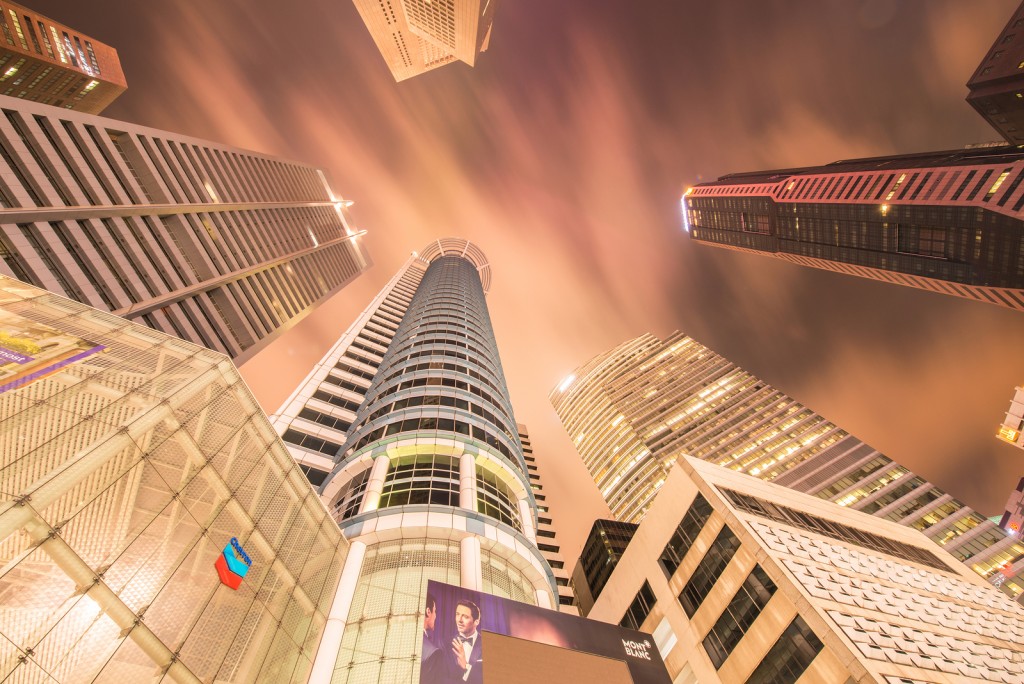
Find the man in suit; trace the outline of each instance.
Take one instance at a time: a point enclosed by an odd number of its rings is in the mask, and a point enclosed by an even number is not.
[[[455,613],[455,620],[458,633],[457,637],[452,640],[452,660],[451,665],[453,682],[464,682],[468,684],[482,684],[482,646],[481,637],[478,629],[481,616],[480,609],[474,602],[464,599],[457,602]]]
[[[442,681],[444,670],[444,653],[434,642],[434,633],[436,618],[436,599],[432,594],[428,593],[426,598],[425,607],[422,650],[421,655],[421,670],[420,683],[425,684],[433,684]]]

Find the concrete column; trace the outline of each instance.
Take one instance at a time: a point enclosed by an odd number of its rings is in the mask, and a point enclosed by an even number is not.
[[[534,525],[532,512],[527,499],[521,497],[518,502],[519,511],[524,535],[533,542],[536,543],[536,531]]]
[[[460,545],[461,575],[461,587],[482,592],[481,548],[479,539],[475,536],[469,536],[462,539]]]
[[[551,597],[548,591],[541,589],[536,590],[537,605],[542,608],[549,609],[553,609]]]
[[[359,514],[375,510],[378,508],[385,480],[390,464],[390,459],[385,453],[375,458],[365,492],[360,507]]]
[[[477,491],[475,454],[463,453],[460,458],[460,507],[465,509],[477,511]]]
[[[324,630],[307,684],[331,684],[343,637],[346,623],[360,574],[366,550],[366,544],[358,540],[351,542],[338,586],[332,603]]]

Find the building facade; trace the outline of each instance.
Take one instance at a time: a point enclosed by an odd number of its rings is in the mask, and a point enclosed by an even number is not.
[[[641,521],[680,453],[812,495],[919,530],[982,576],[1003,584],[1004,590],[1017,597],[1024,588],[1024,543],[923,478],[906,469],[820,415],[686,335],[677,332],[663,341],[651,335],[641,336],[587,362],[550,394],[551,402],[616,519],[633,523]],[[1008,580],[1000,571],[1009,564],[1013,574]]]
[[[127,84],[115,49],[23,6],[5,0],[0,6],[0,29],[3,39],[0,43],[0,94],[91,114],[98,114],[127,89]]]
[[[466,240],[444,239],[413,255],[273,417],[274,425],[313,481],[321,481],[321,495],[352,546],[311,682],[417,681],[420,642],[426,583],[430,579],[550,608],[558,604],[556,579],[537,543],[538,509],[484,298],[492,277],[484,252]]]
[[[495,11],[498,4],[496,0],[354,0],[354,4],[396,81],[401,81],[455,61],[461,61],[472,67],[475,63],[477,54],[487,50]]]
[[[684,458],[672,471],[589,616],[651,632],[675,684],[836,682],[892,684],[935,682],[1019,682],[1024,680],[1024,610],[916,531],[694,459]]]
[[[557,533],[546,498],[539,462],[534,454],[527,427],[518,423],[517,429],[525,460],[531,489],[537,504],[537,545],[552,571],[558,591],[558,609],[563,612],[579,614],[569,573],[557,539]]]
[[[1010,145],[834,162],[824,166],[728,175],[688,189],[682,199],[685,225],[692,239],[698,243],[771,256],[801,265],[982,301],[1024,312],[1024,153]]]
[[[306,682],[346,557],[347,545],[333,519],[302,475],[227,357],[0,275],[0,636],[0,679],[11,682],[66,682],[99,681],[190,683]]]
[[[334,195],[321,171],[305,165],[153,129],[0,96],[0,149],[5,169],[0,178],[0,273],[227,354],[240,364],[366,269],[370,263],[347,214],[347,203]]]
[[[572,586],[580,613],[584,617],[588,615],[637,529],[638,525],[619,521],[598,519],[594,523],[584,543],[581,554],[572,574]]]
[[[1024,91],[1024,3],[1016,10],[979,65],[967,84],[970,91],[966,100],[1008,143],[1015,146],[1024,144],[1024,100],[1018,94]]]

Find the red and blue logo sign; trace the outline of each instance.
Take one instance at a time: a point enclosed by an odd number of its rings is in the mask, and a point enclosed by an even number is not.
[[[237,538],[233,537],[216,560],[215,567],[222,583],[233,589],[237,589],[246,575],[253,562],[243,549]]]

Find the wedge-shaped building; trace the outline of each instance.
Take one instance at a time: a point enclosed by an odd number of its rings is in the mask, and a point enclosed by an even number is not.
[[[676,464],[588,616],[651,632],[675,683],[795,684],[801,682],[904,684],[961,682],[1014,684],[1024,681],[1024,610],[916,531],[689,457]]]

